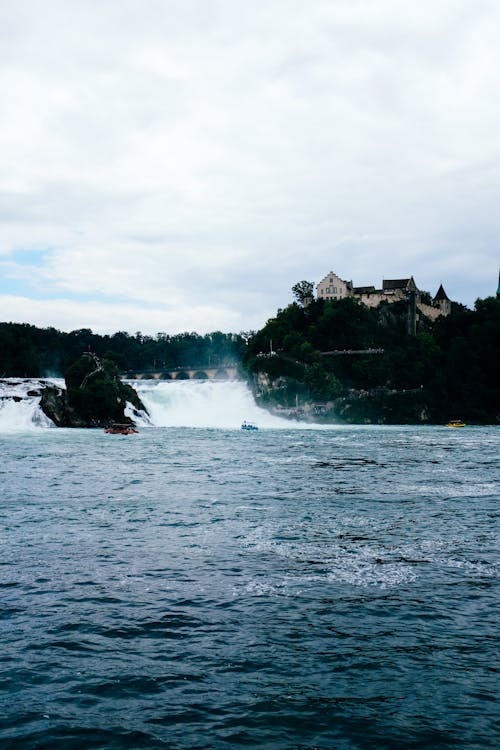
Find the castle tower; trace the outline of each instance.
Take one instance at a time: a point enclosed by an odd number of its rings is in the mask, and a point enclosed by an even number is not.
[[[451,312],[451,302],[446,293],[441,283],[440,286],[433,300],[433,304],[438,307],[443,315],[449,315]]]
[[[407,331],[410,336],[415,336],[416,334],[417,313],[416,312],[416,293],[414,290],[410,290],[407,295],[408,308],[407,309]]]

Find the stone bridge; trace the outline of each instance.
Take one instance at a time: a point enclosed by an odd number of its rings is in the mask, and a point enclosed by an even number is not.
[[[182,367],[171,369],[155,369],[136,371],[128,371],[120,373],[120,377],[125,380],[140,380],[144,379],[165,380],[186,380],[190,379],[203,380],[209,379],[220,380],[235,380],[240,379],[239,371],[236,365],[212,367],[210,366],[202,367]]]

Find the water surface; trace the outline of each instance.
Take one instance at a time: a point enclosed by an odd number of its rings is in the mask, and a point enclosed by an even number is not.
[[[492,748],[498,746],[497,657],[499,448],[497,428],[410,428],[367,427],[324,430],[272,429],[251,433],[225,429],[150,428],[130,437],[104,435],[101,431],[44,429],[0,435],[0,639],[0,748],[173,748],[359,749],[370,748]]]

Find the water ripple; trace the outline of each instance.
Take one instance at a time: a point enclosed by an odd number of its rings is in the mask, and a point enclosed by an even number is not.
[[[14,750],[119,749],[215,750],[250,747],[274,750],[400,750],[454,748],[481,750],[498,746],[497,661],[500,488],[497,430],[479,427],[460,436],[437,428],[368,428],[314,431],[264,430],[248,440],[235,430],[143,429],[134,441],[109,442],[97,431],[51,430],[1,436],[2,488],[0,499],[0,747]]]

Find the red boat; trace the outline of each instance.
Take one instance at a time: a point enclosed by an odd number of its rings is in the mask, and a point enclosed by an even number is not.
[[[129,424],[124,424],[114,423],[105,429],[105,433],[112,434],[119,434],[124,435],[137,434],[138,430],[135,429],[133,425]]]

